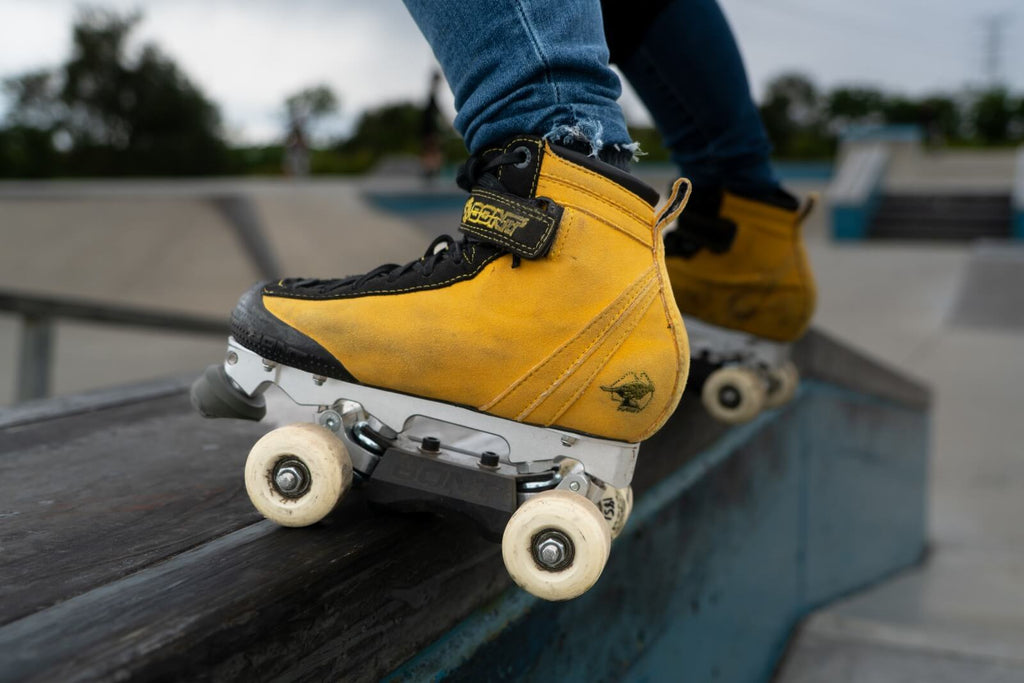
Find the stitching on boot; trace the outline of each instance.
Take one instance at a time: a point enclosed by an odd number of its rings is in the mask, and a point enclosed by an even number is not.
[[[600,320],[611,315],[611,321],[607,323],[597,338],[600,338],[635,297],[628,296],[630,291],[643,289],[646,280],[650,277],[652,269],[648,269],[639,276],[614,300],[594,317],[577,333],[557,347],[537,363],[525,374],[513,382],[497,396],[480,407],[479,410],[488,411],[511,395],[517,389],[531,379],[556,357],[580,338]]]
[[[629,339],[632,332],[639,326],[647,312],[657,298],[657,292],[648,292],[642,298],[647,300],[642,306],[634,324],[622,335],[620,339],[597,364],[595,368],[576,391],[556,411],[551,420],[553,422],[561,418],[582,396],[593,384],[597,377],[622,345]]]
[[[646,282],[638,293],[629,299],[626,304],[596,338],[581,351],[574,361],[545,389],[538,394],[534,399],[519,415],[516,419],[521,420],[534,411],[552,394],[574,375],[577,371],[586,361],[618,328],[625,326],[625,322],[637,304],[645,295],[655,280],[651,277],[650,281]],[[625,331],[627,337],[632,328]]]
[[[581,185],[565,179],[550,176],[545,178],[547,181],[562,185],[583,193],[597,201],[620,210],[628,216],[641,223],[650,223],[650,218],[639,214],[625,205],[609,199],[605,196],[597,193]],[[612,182],[602,176],[592,174],[606,182]]]
[[[641,245],[650,249],[653,241],[649,238],[650,234],[650,230],[643,230],[643,236],[635,234],[630,230],[619,225],[611,222],[604,218],[585,209],[574,207],[569,207],[574,210],[591,218],[603,224],[608,227],[617,231],[641,244]]]
[[[578,172],[606,183],[613,183],[623,191],[634,197],[645,205],[649,206],[648,202],[641,197],[630,190],[616,183],[605,176],[573,163],[569,160],[558,158],[561,162],[571,166]]]
[[[541,158],[546,151],[546,147],[544,142],[540,141],[540,148],[538,151],[538,157],[534,172],[534,176],[531,183],[529,194],[534,197],[536,196],[536,190],[540,174],[541,164]],[[519,137],[512,140],[503,148],[506,149],[518,143],[535,143],[539,141],[535,138]],[[498,173],[499,180],[501,180],[505,171],[503,166]]]
[[[642,441],[658,431],[675,411],[682,397],[689,375],[689,341],[685,331],[685,323],[675,301],[675,296],[671,289],[664,258],[664,243],[656,239],[651,247],[658,269],[659,290],[664,314],[675,351],[676,365],[676,376],[672,394],[676,399],[667,403],[661,413],[657,416],[648,430],[640,435],[639,440]],[[671,315],[672,308],[676,310],[677,316]],[[686,347],[684,355],[684,342]],[[670,294],[673,298],[669,300]],[[676,318],[678,318],[678,329]]]

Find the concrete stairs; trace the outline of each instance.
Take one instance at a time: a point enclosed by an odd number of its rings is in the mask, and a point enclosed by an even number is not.
[[[997,192],[932,192],[919,190],[888,192],[884,193],[868,230],[868,236],[872,238],[899,239],[921,238],[951,240],[962,240],[982,238],[1005,238],[1010,236],[1013,217],[1010,194]]]

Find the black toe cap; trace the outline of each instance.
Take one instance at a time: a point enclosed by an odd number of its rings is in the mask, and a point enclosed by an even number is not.
[[[259,283],[248,290],[241,296],[231,316],[231,333],[237,342],[268,360],[329,377],[350,381],[356,381],[342,364],[317,342],[279,319],[267,310],[263,303],[264,289],[271,283]]]

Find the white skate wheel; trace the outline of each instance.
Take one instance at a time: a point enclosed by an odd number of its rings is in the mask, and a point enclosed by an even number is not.
[[[633,506],[633,495],[631,487],[617,488],[609,486],[599,503],[598,507],[610,529],[611,536],[613,540],[618,537],[627,522]]]
[[[786,404],[794,398],[799,384],[799,372],[794,363],[788,361],[770,373],[770,389],[765,396],[765,407],[770,408],[776,408]]]
[[[752,369],[736,366],[725,366],[714,371],[705,381],[702,391],[702,402],[709,413],[718,420],[731,424],[740,424],[752,419],[764,408],[765,398],[765,384]]]
[[[519,507],[506,526],[502,541],[502,554],[507,571],[516,583],[531,594],[546,600],[567,600],[585,593],[600,577],[610,552],[611,538],[609,525],[592,502],[580,495],[567,491],[555,490],[537,494]]]
[[[625,489],[621,489],[625,503],[625,511],[623,517],[623,527],[628,520],[632,512],[634,500],[632,487],[628,485]]]
[[[353,474],[351,459],[343,443],[329,430],[313,423],[299,423],[278,428],[265,435],[253,446],[246,461],[245,474],[246,489],[252,503],[263,516],[283,526],[296,527],[308,526],[321,520],[337,505],[352,482]]]

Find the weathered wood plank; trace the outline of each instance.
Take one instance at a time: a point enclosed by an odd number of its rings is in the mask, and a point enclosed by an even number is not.
[[[264,430],[260,426],[238,422],[212,423],[196,416],[182,390],[169,396],[10,427],[0,432],[0,604],[0,625],[121,577],[258,520],[246,497],[241,472],[248,446]]]

